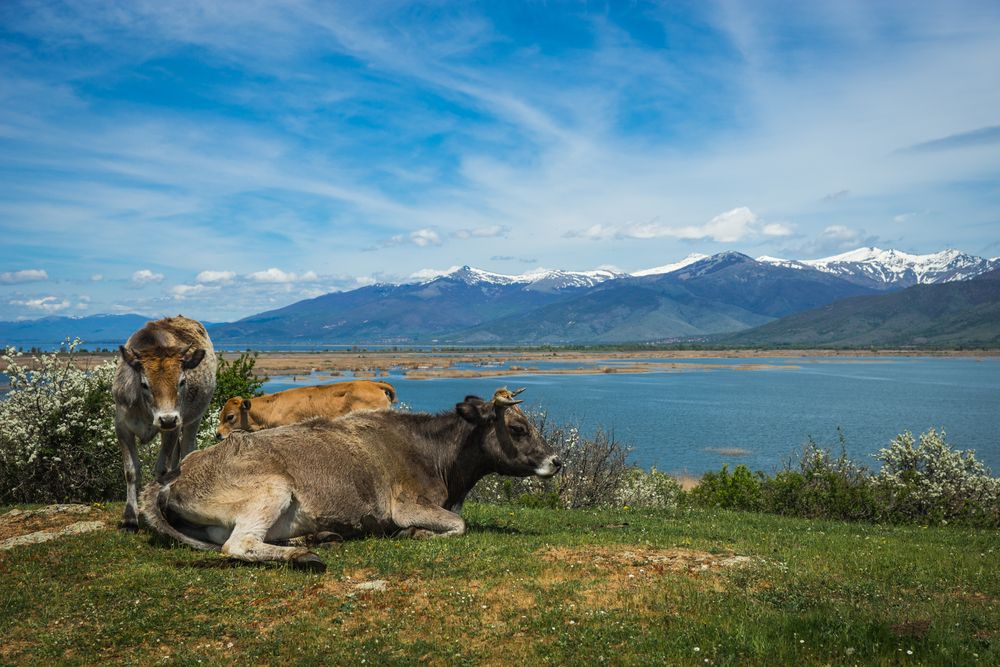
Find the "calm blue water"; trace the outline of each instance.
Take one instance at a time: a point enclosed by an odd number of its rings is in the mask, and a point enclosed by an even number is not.
[[[525,387],[525,407],[544,410],[553,421],[579,423],[586,432],[601,426],[614,431],[616,438],[633,446],[633,462],[667,471],[696,473],[742,462],[754,469],[775,470],[811,436],[823,445],[837,445],[837,426],[846,435],[848,452],[855,460],[877,466],[870,454],[885,446],[894,435],[907,429],[917,434],[932,426],[945,428],[953,447],[977,450],[977,457],[1000,474],[1000,359],[945,358],[797,359],[694,359],[686,363],[767,364],[785,367],[776,370],[700,369],[648,374],[527,375],[496,378],[409,380],[400,375],[389,375],[402,401],[415,410],[437,411],[450,408],[469,393],[489,397],[498,386]],[[275,378],[264,387],[269,392],[307,384],[341,381],[349,377],[329,378]],[[745,449],[745,454],[724,454],[714,449]]]

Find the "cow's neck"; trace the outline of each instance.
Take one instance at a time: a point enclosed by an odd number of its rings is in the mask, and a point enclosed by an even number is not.
[[[482,440],[490,430],[489,426],[473,426],[453,413],[439,415],[424,423],[422,430],[425,437],[420,439],[422,444],[412,443],[420,448],[417,459],[426,462],[426,473],[444,485],[448,495],[443,507],[450,509],[460,507],[466,496],[480,479],[490,472],[482,452]]]

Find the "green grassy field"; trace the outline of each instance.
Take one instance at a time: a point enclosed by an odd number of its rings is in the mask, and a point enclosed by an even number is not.
[[[471,532],[462,538],[435,540],[367,539],[318,551],[329,567],[322,576],[275,566],[232,565],[217,556],[166,543],[146,533],[133,535],[104,530],[0,553],[0,664],[461,664],[1000,664],[1000,532],[987,530],[882,526],[813,521],[711,510],[666,512],[538,510],[470,504],[464,511]],[[109,506],[97,515],[113,526],[122,507]],[[356,588],[375,579],[385,581],[385,591]],[[731,555],[750,557],[726,566]]]

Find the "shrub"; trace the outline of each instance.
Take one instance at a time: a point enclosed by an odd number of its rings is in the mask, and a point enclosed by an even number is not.
[[[930,429],[915,440],[910,432],[901,433],[875,455],[883,464],[875,480],[887,518],[900,521],[939,522],[957,521],[987,526],[1000,526],[1000,478],[992,477],[987,468],[975,458],[974,451],[953,450],[947,443],[945,432]]]
[[[629,448],[617,440],[613,434],[599,428],[592,438],[583,437],[576,426],[552,426],[542,414],[530,415],[543,436],[563,462],[562,472],[547,480],[536,478],[513,478],[490,475],[480,481],[470,495],[470,499],[490,503],[513,503],[533,507],[587,508],[633,506],[669,508],[675,507],[680,494],[680,487],[672,478],[654,470],[648,473],[627,463]]]
[[[764,473],[753,473],[744,465],[740,464],[730,473],[726,464],[719,472],[706,472],[698,485],[689,492],[691,500],[698,505],[740,510],[757,511],[764,509],[764,500],[762,490],[762,484],[765,479]]]
[[[32,364],[25,364],[23,357],[12,348],[7,348],[2,356],[10,383],[10,391],[0,403],[0,503],[84,501],[111,498],[120,494],[121,478],[121,457],[114,429],[114,405],[110,389],[116,367],[116,362],[109,362],[88,370],[77,366],[77,351],[80,341],[76,339],[62,344],[63,355],[41,354],[32,357]]]
[[[846,445],[843,433],[839,433],[841,449],[839,456],[833,457],[828,448],[821,448],[811,437],[805,444],[798,460],[797,470],[788,464],[773,477],[766,478],[763,485],[764,505],[768,512],[812,518],[826,518],[856,520],[872,520],[878,515],[872,481],[868,469],[849,459],[846,454]]]
[[[76,352],[81,341],[77,339],[61,345],[62,354],[39,354],[31,357],[31,363],[24,363],[24,355],[9,347],[2,356],[10,382],[10,391],[0,403],[0,503],[40,503],[118,499],[122,496],[122,462],[114,426],[115,407],[110,389],[119,359],[89,369]],[[233,395],[258,395],[266,379],[253,374],[256,355],[248,352],[230,362],[221,359],[217,370],[217,390],[199,431],[199,441],[203,446],[214,441],[215,418],[222,404]],[[159,448],[159,438],[139,448],[143,470],[150,470]]]

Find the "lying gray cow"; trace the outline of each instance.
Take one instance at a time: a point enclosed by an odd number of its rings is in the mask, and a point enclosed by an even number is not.
[[[552,477],[562,464],[517,404],[515,394],[501,388],[489,403],[470,395],[452,411],[435,415],[386,411],[352,413],[333,421],[323,418],[254,433],[235,432],[215,446],[193,453],[182,462],[179,475],[174,480],[150,483],[143,492],[142,511],[152,529],[199,549],[218,550],[229,557],[249,561],[283,560],[308,569],[324,570],[322,561],[304,547],[279,546],[272,543],[327,533],[343,537],[366,535],[454,536],[465,533],[465,522],[457,513],[473,485],[486,474]]]
[[[126,485],[126,504],[120,529],[137,530],[137,488],[141,483],[141,472],[136,446],[138,441],[145,444],[160,434],[160,449],[154,472],[159,477],[178,468],[180,460],[195,448],[198,428],[211,400],[216,384],[216,358],[212,344],[202,323],[182,316],[177,316],[149,322],[133,334],[120,349],[123,362],[117,368],[112,387],[116,406],[115,427],[118,441],[122,452]]]

